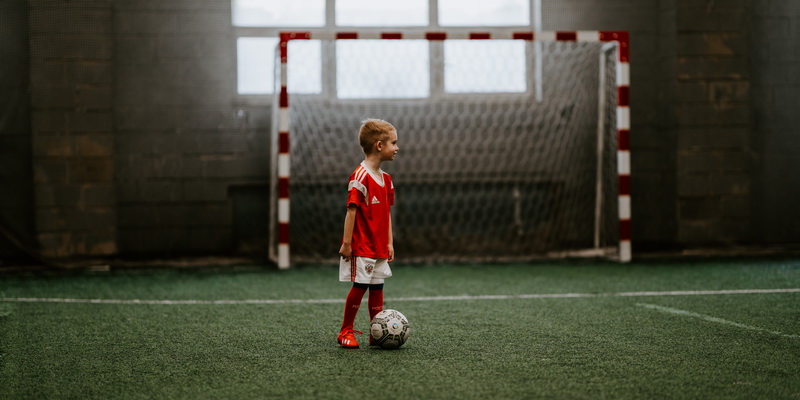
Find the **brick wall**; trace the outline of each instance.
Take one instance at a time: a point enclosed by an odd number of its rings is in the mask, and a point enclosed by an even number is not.
[[[617,29],[631,31],[632,184],[634,244],[640,249],[651,247],[688,247],[735,244],[752,241],[753,150],[751,146],[751,81],[748,37],[750,0],[696,0],[608,1],[600,6],[589,0],[545,1],[543,5],[545,29]]]
[[[3,192],[0,213],[23,238],[27,235],[47,257],[146,256],[222,253],[261,246],[265,235],[246,216],[264,215],[267,198],[268,143],[272,104],[254,103],[236,94],[236,45],[231,25],[230,2],[213,0],[137,1],[78,0],[3,1],[1,66],[12,74],[0,76],[4,118],[0,133],[0,188]],[[631,34],[632,178],[634,250],[746,243],[800,243],[800,208],[795,205],[800,191],[798,121],[800,3],[759,0],[613,0],[542,0],[544,30],[628,30]],[[242,233],[251,243],[240,243]]]
[[[44,1],[29,2],[30,78],[33,182],[35,186],[35,227],[42,256],[54,258],[109,255],[117,253],[116,238],[117,212],[114,186],[113,65],[114,49],[110,2],[101,0],[83,0],[68,2]]]
[[[674,29],[674,11],[665,7],[657,0],[637,1],[619,0],[605,1],[600,4],[592,0],[542,0],[542,30],[622,30],[630,32],[631,82],[630,100],[631,104],[631,146],[632,168],[631,180],[632,202],[632,234],[636,251],[674,245],[676,234],[676,168],[676,131],[662,105],[674,80],[674,54],[670,44],[675,38],[661,33],[665,30]]]
[[[236,44],[232,34],[230,1],[194,1],[114,1],[115,78],[118,83],[115,93],[116,162],[120,252],[129,255],[171,255],[225,253],[237,246],[233,208],[237,199],[228,189],[241,185],[266,184],[269,163],[266,157],[271,107],[240,104],[236,94]],[[266,208],[268,203],[265,195],[261,204]]]
[[[800,1],[787,1],[752,0],[752,33],[750,37],[751,53],[753,116],[752,121],[753,147],[756,154],[755,161],[753,213],[755,222],[756,240],[763,243],[799,243],[800,239],[800,170],[800,91]]]
[[[675,13],[675,74],[671,81],[675,85],[673,101],[669,105],[674,111],[677,139],[677,197],[678,243],[689,246],[712,244],[731,244],[750,241],[752,237],[750,207],[752,191],[752,174],[749,130],[750,118],[750,70],[748,62],[748,0],[707,1],[677,0],[673,2]]]

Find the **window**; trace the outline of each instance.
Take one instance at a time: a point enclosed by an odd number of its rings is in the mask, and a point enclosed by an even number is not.
[[[502,40],[487,41],[473,40],[449,40],[444,42],[444,57],[445,61],[444,78],[444,88],[446,93],[522,93],[527,90],[526,69],[526,43],[522,41]],[[497,63],[502,67],[498,70]]]
[[[300,40],[289,42],[288,52],[290,56],[288,60],[288,77],[289,85],[293,93],[304,94],[317,94],[321,92],[322,88],[321,43],[319,40]],[[272,60],[274,65],[274,57]]]
[[[336,42],[337,92],[339,98],[350,99],[381,98],[424,98],[429,96],[429,80],[428,42],[424,40],[405,40],[397,41],[375,40],[341,40]],[[375,63],[368,69],[360,61],[367,53],[371,59],[380,64],[380,68],[375,68]]]
[[[274,37],[240,37],[237,41],[237,68],[238,80],[237,85],[239,94],[268,94],[273,93],[276,86],[274,68],[276,47],[278,43],[278,39]],[[321,81],[322,77],[320,41],[310,40],[290,42],[288,51],[291,55],[289,59],[289,85],[293,93],[306,94],[316,94],[321,92],[322,85]]]
[[[321,27],[325,25],[325,0],[232,0],[232,9],[233,25],[241,27]]]
[[[237,41],[237,56],[238,92],[241,94],[250,94],[271,93],[274,89],[274,73],[273,69],[268,67],[274,63],[275,46],[279,43],[277,38],[265,37],[240,37]]]
[[[496,1],[476,0],[438,0],[439,8],[439,25],[444,26],[530,26],[530,5],[529,0],[500,0]]]
[[[318,41],[296,40],[289,43],[289,89],[291,93],[308,94],[335,93],[341,99],[396,98],[422,98],[451,94],[474,93],[525,93],[529,87],[527,72],[530,46],[521,41],[490,41],[448,40],[442,43],[430,43],[426,41],[395,41],[341,40],[329,48]],[[538,15],[541,0],[402,0],[232,0],[232,20],[237,32],[237,84],[239,95],[266,95],[275,93],[275,48],[279,31],[317,29],[344,30],[348,27],[393,27],[409,29],[436,30],[451,27],[478,26],[531,28],[531,9]],[[358,57],[367,53],[386,61],[383,75],[359,67]],[[489,72],[489,63],[503,62],[503,73]],[[334,68],[337,73],[330,75],[325,72]],[[390,71],[391,80],[386,79],[385,71]],[[332,4],[335,10],[327,11],[326,6]],[[432,3],[439,6],[431,10]]]
[[[336,5],[336,26],[380,27],[378,26],[396,27],[427,26],[429,18],[428,5],[428,0],[337,0]]]

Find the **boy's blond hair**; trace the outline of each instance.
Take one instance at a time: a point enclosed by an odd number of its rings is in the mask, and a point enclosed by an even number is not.
[[[363,121],[359,131],[359,142],[365,154],[370,154],[373,150],[376,142],[388,140],[390,133],[396,131],[395,127],[386,121],[379,119],[370,118]]]

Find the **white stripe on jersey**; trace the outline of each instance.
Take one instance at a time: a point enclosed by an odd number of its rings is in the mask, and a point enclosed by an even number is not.
[[[361,182],[357,180],[353,180],[349,182],[348,188],[348,192],[354,188],[358,190],[363,194],[365,198],[368,196],[366,186],[361,183]]]
[[[353,180],[350,181],[348,185],[348,192],[354,188],[358,190],[362,193],[365,198],[368,197],[367,187],[361,182],[367,172],[363,165],[359,165],[356,169],[353,175]]]

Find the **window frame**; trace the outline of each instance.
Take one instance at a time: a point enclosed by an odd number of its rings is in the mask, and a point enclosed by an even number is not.
[[[325,0],[325,24],[319,27],[297,26],[264,27],[242,26],[233,25],[233,18],[231,22],[234,34],[233,40],[237,63],[233,86],[237,101],[249,104],[271,104],[275,95],[275,91],[268,93],[239,93],[238,68],[238,39],[245,37],[279,37],[280,33],[288,31],[325,31],[332,32],[352,30],[357,31],[379,31],[394,30],[428,32],[435,31],[474,31],[484,29],[495,31],[541,31],[541,0],[529,0],[529,25],[473,27],[463,26],[440,26],[439,21],[438,0],[428,0],[428,26],[409,26],[373,27],[336,25],[336,0]],[[540,43],[525,42],[525,71],[534,71],[526,73],[526,90],[522,92],[497,92],[451,93],[445,90],[444,41],[428,41],[429,79],[429,93],[427,97],[412,99],[417,100],[437,100],[457,98],[463,100],[476,99],[488,96],[502,97],[511,100],[526,97],[530,97],[535,94],[537,99],[541,98],[541,86],[539,58]],[[336,52],[335,41],[324,41],[321,46],[321,66],[322,72],[320,93],[301,95],[327,98],[331,100],[353,102],[377,100],[373,98],[356,99],[340,98],[335,94],[337,82],[336,69]],[[378,98],[382,101],[408,101],[410,98]],[[233,10],[234,0],[230,2]]]

